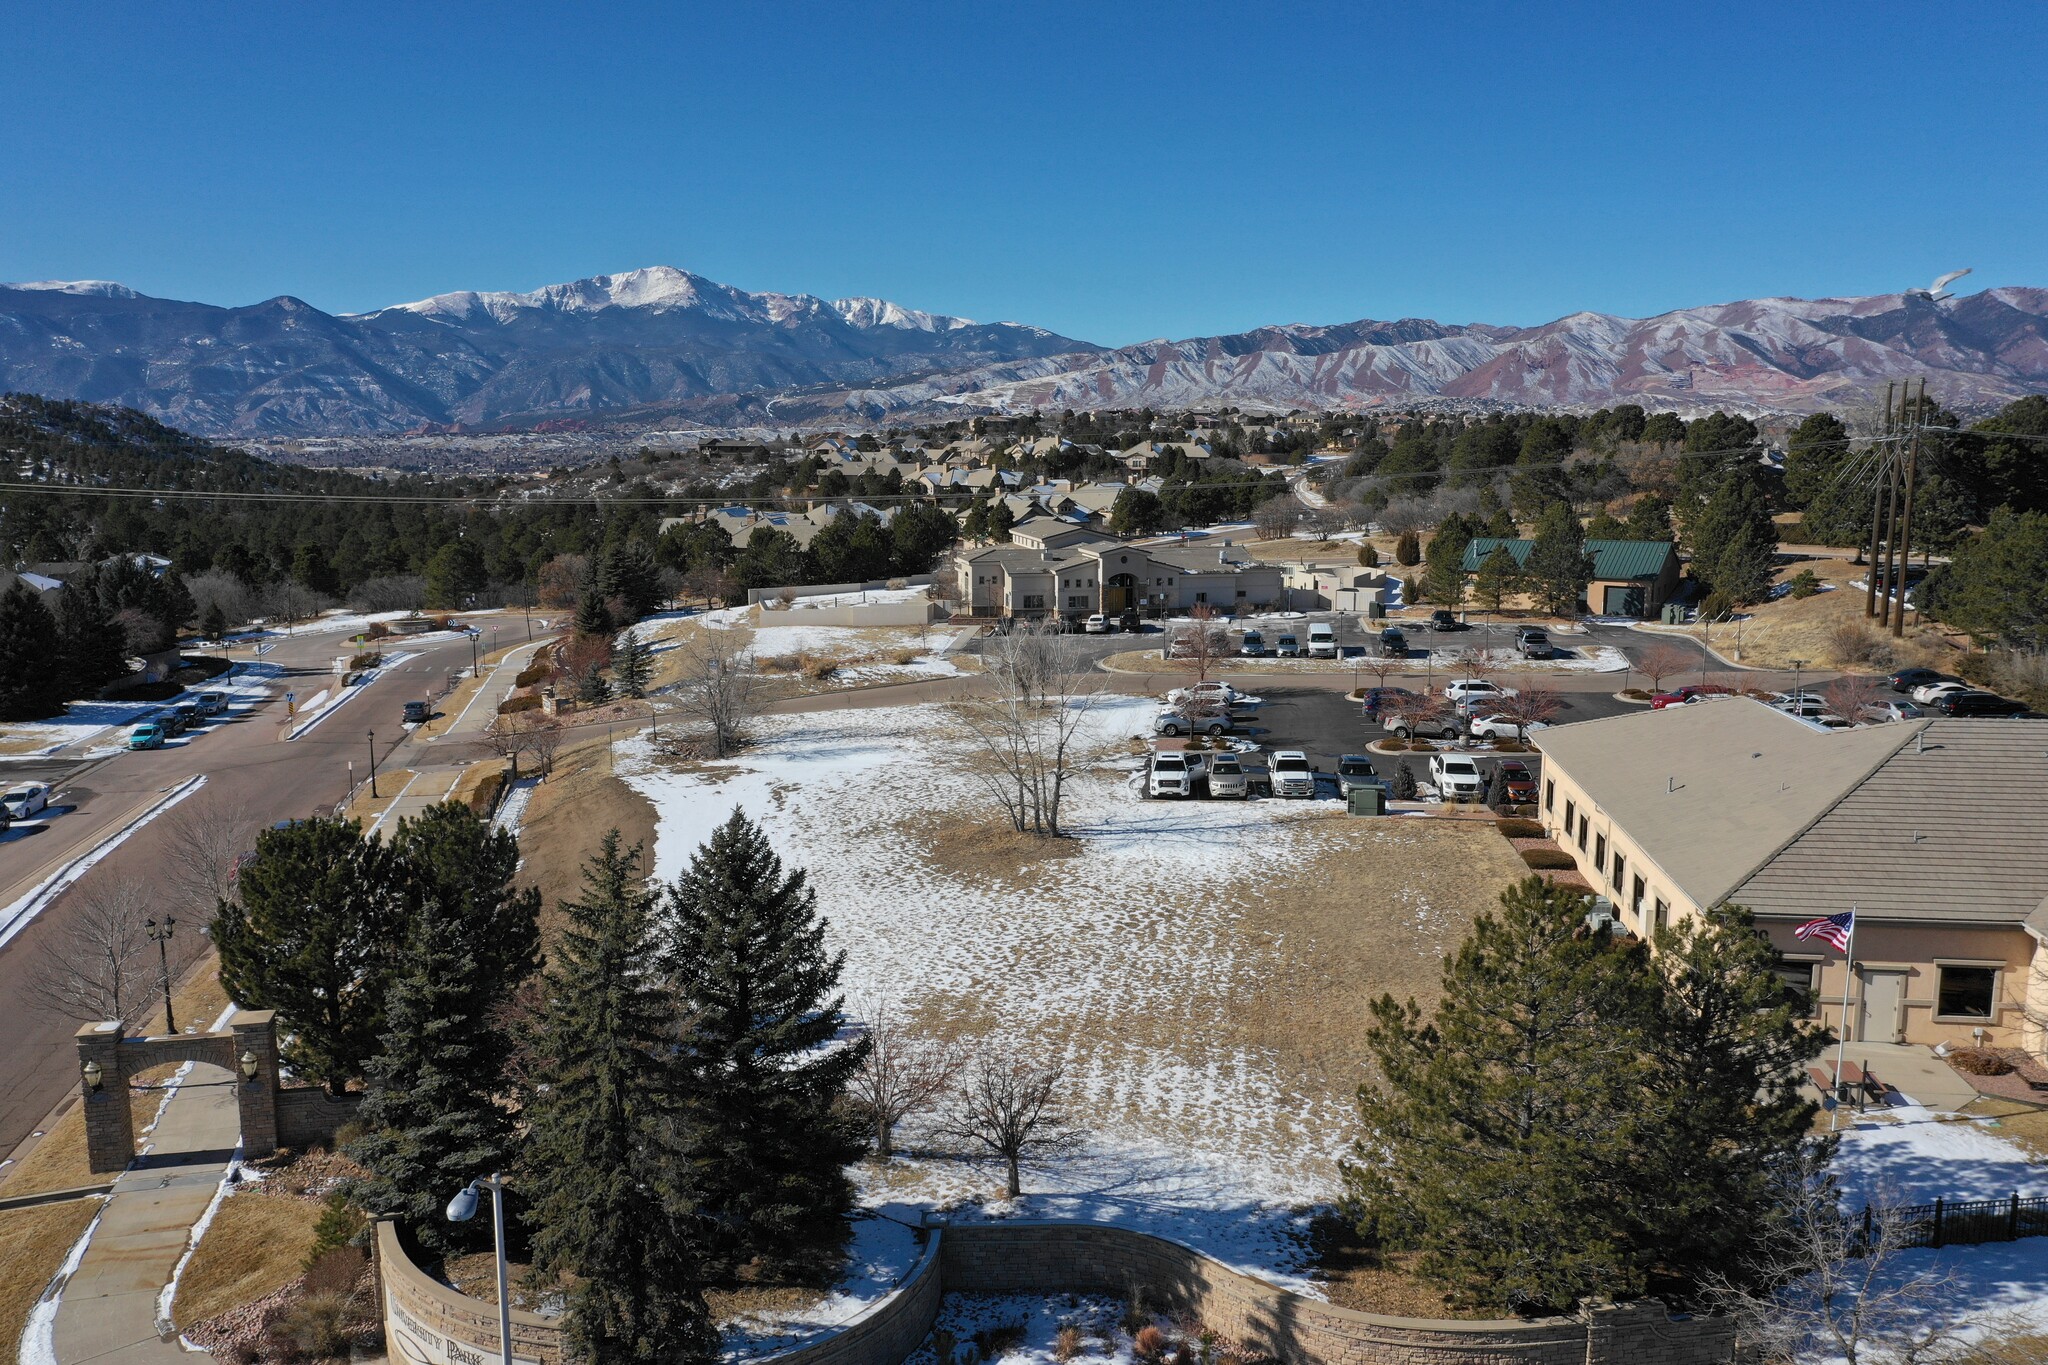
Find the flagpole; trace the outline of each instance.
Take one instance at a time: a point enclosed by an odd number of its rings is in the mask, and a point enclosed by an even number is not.
[[[1837,1127],[1842,1099],[1842,1079],[1847,1038],[1850,1028],[1851,993],[1854,979],[1853,962],[1853,948],[1856,925],[1856,908],[1852,904],[1847,946],[1845,950],[1845,977],[1842,1026],[1838,1038],[1837,1062],[1834,1073],[1835,1107],[1830,1111],[1832,1132]]]

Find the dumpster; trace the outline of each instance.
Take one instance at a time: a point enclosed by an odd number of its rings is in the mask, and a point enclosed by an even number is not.
[[[1352,816],[1384,816],[1386,812],[1386,790],[1381,786],[1372,782],[1351,787],[1347,794],[1348,814]]]
[[[1368,619],[1375,620],[1383,620],[1386,616],[1386,606],[1383,601],[1375,599],[1368,602]]]

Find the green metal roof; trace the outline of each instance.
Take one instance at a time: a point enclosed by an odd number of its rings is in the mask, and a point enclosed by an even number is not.
[[[1596,539],[1585,541],[1585,548],[1594,558],[1594,578],[1600,580],[1628,580],[1658,577],[1675,553],[1675,547],[1671,541],[1639,541]],[[1518,563],[1525,566],[1533,545],[1533,540],[1478,537],[1468,543],[1462,566],[1466,572],[1476,572],[1495,549],[1505,547]]]

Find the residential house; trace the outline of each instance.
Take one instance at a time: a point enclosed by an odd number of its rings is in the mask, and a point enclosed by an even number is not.
[[[1014,527],[1011,541],[961,556],[959,594],[970,617],[1036,619],[1058,616],[1071,620],[1099,612],[1114,615],[1133,608],[1149,616],[1186,612],[1201,604],[1223,612],[1268,608],[1283,600],[1282,570],[1233,558],[1228,550],[1180,542],[1138,545],[1049,517]]]
[[[1784,960],[1784,975],[1815,1015],[1853,1041],[2017,1045],[2043,1054],[2048,998],[2048,822],[2038,795],[2048,783],[2048,726],[2013,719],[1928,719],[1843,730],[1824,730],[1751,698],[1730,698],[1555,727],[1532,737],[1544,756],[1539,818],[1628,929],[1642,935],[1729,902],[1749,907]],[[1855,913],[1854,963],[1820,940],[1796,937],[1798,925],[1847,911]]]
[[[1642,618],[1656,615],[1677,589],[1680,563],[1673,542],[1596,539],[1585,541],[1585,550],[1593,558],[1593,576],[1581,605],[1595,615]],[[1462,566],[1467,575],[1476,573],[1497,548],[1505,547],[1518,563],[1525,566],[1534,545],[1533,540],[1475,537],[1467,546]]]

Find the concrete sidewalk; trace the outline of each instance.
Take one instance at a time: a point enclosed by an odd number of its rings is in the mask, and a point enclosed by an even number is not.
[[[209,1358],[181,1347],[173,1330],[160,1335],[156,1303],[187,1249],[191,1230],[212,1199],[240,1140],[235,1078],[215,1067],[195,1066],[168,1102],[150,1138],[151,1154],[139,1158],[116,1181],[80,1263],[64,1285],[53,1328],[55,1359],[65,1365],[168,1365]]]

